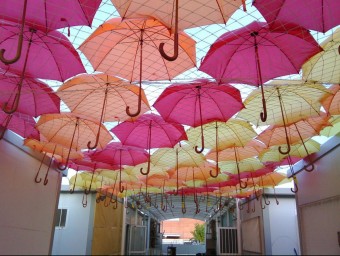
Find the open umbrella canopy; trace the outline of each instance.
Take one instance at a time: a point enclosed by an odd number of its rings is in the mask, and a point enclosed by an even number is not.
[[[23,113],[35,117],[37,117],[43,114],[52,113],[60,113],[60,99],[49,85],[37,79],[29,78],[25,78],[21,81],[22,85],[21,93],[18,100],[18,105],[16,109],[18,112]],[[7,109],[7,107],[11,107],[15,104],[15,100],[17,92],[17,87],[20,82],[20,77],[16,75],[4,71],[0,73],[0,103],[3,109]]]
[[[286,0],[273,0],[269,1],[265,0],[253,0],[253,4],[260,12],[268,23],[277,23],[283,26],[287,23],[292,23],[297,24],[307,29],[314,30],[325,33],[330,29],[340,24],[340,18],[337,11],[340,9],[340,4],[338,1],[326,0],[321,1],[317,0],[302,1]]]
[[[315,81],[321,83],[340,83],[340,72],[339,68],[340,58],[339,54],[340,36],[340,28],[338,28],[320,44],[323,50],[323,51],[315,55],[303,64],[302,69],[302,74],[304,79],[310,81]]]
[[[338,84],[333,84],[329,89],[332,94],[328,95],[326,95],[321,99],[321,103],[325,110],[329,115],[339,115],[340,113],[340,85]]]
[[[70,79],[59,87],[56,93],[70,109],[74,113],[88,116],[102,122],[124,121],[132,118],[126,114],[125,110],[128,105],[134,108],[137,108],[136,104],[138,97],[138,86],[130,84],[130,83],[117,77],[101,73],[102,74],[81,74]],[[142,97],[141,114],[151,109],[150,107],[144,91],[142,91]]]
[[[321,84],[304,82],[299,80],[275,80],[265,86],[264,93],[266,99],[268,111],[267,112],[267,120],[264,122],[260,119],[258,114],[261,110],[261,99],[262,101],[261,91],[257,89],[251,92],[244,101],[246,108],[240,111],[237,115],[238,118],[242,118],[251,122],[257,126],[274,124],[281,125],[289,124],[311,116],[318,116],[321,110],[321,106],[320,99],[331,92]]]
[[[23,35],[22,56],[17,62],[10,64],[5,64],[0,61],[0,67],[5,70],[27,77],[64,81],[69,78],[75,75],[86,72],[78,53],[68,38],[58,31],[52,31],[46,34],[43,31],[32,29],[27,26],[24,27]],[[7,58],[15,56],[19,31],[20,29],[16,24],[3,21],[2,20],[0,28],[0,49],[5,49]]]
[[[331,124],[331,125],[324,128],[320,131],[320,135],[326,136],[327,137],[336,136],[340,131],[340,115],[334,115],[336,116],[332,116],[329,121]]]

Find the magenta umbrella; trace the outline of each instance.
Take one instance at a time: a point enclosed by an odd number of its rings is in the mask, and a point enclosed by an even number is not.
[[[274,22],[284,26],[287,23],[294,23],[305,28],[325,33],[330,29],[340,24],[340,17],[339,13],[340,7],[340,1],[328,0],[310,0],[306,1],[286,0],[253,0],[253,4],[259,11],[269,24],[274,23]]]
[[[119,142],[110,142],[106,147],[101,150],[97,150],[93,152],[90,156],[92,160],[101,162],[106,163],[112,165],[118,165],[120,174],[119,190],[123,194],[124,188],[121,184],[121,177],[122,165],[134,166],[148,161],[149,155],[146,150],[136,147],[123,145]]]
[[[174,84],[166,88],[153,105],[164,119],[169,122],[175,122],[195,127],[201,126],[202,147],[199,151],[196,145],[195,149],[198,154],[204,151],[204,142],[203,125],[215,121],[228,121],[230,118],[244,107],[241,96],[240,91],[236,88],[228,84],[220,84],[204,79],[199,79],[190,83],[178,84]]]
[[[36,123],[33,117],[22,113],[18,112],[11,114],[7,114],[4,112],[0,110],[0,125],[2,128],[2,130],[0,134],[0,140],[2,139],[6,130],[8,129],[16,133],[22,137],[25,138],[29,137],[32,138],[39,139],[39,133],[35,126]]]
[[[31,1],[23,0],[12,0],[10,1],[3,1],[1,6],[0,13],[1,18],[5,20],[21,24],[20,31],[17,39],[18,43],[16,56],[10,60],[5,59],[4,55],[5,49],[0,49],[0,60],[6,64],[10,64],[16,62],[20,58],[23,39],[23,33],[25,25],[48,34],[49,30],[50,31],[66,27],[69,27],[68,34],[70,34],[70,26],[86,25],[91,26],[95,14],[102,0],[29,0]]]
[[[298,74],[303,63],[322,49],[307,29],[298,26],[294,24],[285,24],[285,26],[273,26],[269,27],[266,23],[254,21],[248,25],[239,29],[225,33],[221,36],[212,44],[199,69],[213,77],[218,81],[225,81],[243,83],[249,84],[261,87],[262,93],[263,112],[261,114],[261,120],[264,122],[267,118],[266,104],[263,89],[263,83],[277,77],[292,74]]]
[[[24,30],[24,38],[22,51],[25,55],[25,57],[21,58],[16,62],[12,64],[5,64],[0,61],[0,68],[19,75],[20,79],[17,86],[17,90],[13,109],[6,109],[6,112],[15,112],[16,101],[19,100],[24,78],[28,77],[63,81],[80,73],[86,73],[86,72],[79,55],[69,40],[61,33],[57,31],[52,31],[47,34],[41,31],[25,27]],[[14,47],[17,40],[18,28],[15,23],[9,23],[2,21],[0,25],[0,48],[3,48],[7,50],[9,56],[13,56],[15,51]]]
[[[36,79],[26,78],[22,79],[22,87],[20,95],[17,97],[20,97],[20,104],[19,102],[19,98],[15,101],[16,96],[16,92],[17,86],[20,81],[19,77],[13,74],[5,73],[0,73],[0,104],[4,110],[9,106],[12,106],[12,108],[16,108],[18,112],[30,115],[30,116],[37,117],[43,114],[52,113],[60,113],[60,98],[55,93],[47,84],[40,81]],[[19,106],[13,106],[16,102]]]
[[[112,132],[116,135],[123,145],[127,145],[147,149],[150,156],[150,153],[150,148],[157,148],[172,147],[176,145],[179,141],[183,140],[187,140],[187,136],[185,132],[184,128],[181,124],[175,123],[169,123],[164,120],[161,116],[154,114],[143,114],[136,120],[132,122],[128,121],[125,121],[119,124],[110,130]],[[140,170],[143,175],[147,175],[150,171],[150,158],[149,156],[148,163],[148,169],[145,173],[142,169]]]

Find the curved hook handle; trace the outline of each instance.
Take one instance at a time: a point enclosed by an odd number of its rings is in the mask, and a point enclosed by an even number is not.
[[[45,152],[40,164],[39,168],[37,174],[36,172],[35,181],[37,183],[39,183],[43,180],[40,178],[38,179],[39,174],[45,158],[47,153],[48,152]]]
[[[27,7],[27,0],[25,0],[24,3],[22,18],[20,34],[19,35],[18,43],[16,55],[13,59],[9,60],[4,57],[5,49],[1,49],[0,52],[0,60],[5,64],[12,64],[18,61],[21,55],[23,42],[23,33],[25,25],[25,19]]]
[[[296,176],[293,176],[294,190],[292,187],[291,190],[293,193],[297,193],[298,191],[297,179]]]
[[[87,148],[91,150],[96,148],[98,146],[99,138],[100,134],[101,126],[99,126],[97,135],[96,136],[96,140],[94,146],[91,146],[91,141],[88,141],[87,146]]]
[[[117,199],[113,204],[113,209],[117,209],[118,208],[118,204]]]
[[[205,147],[204,143],[204,139],[203,128],[201,124],[201,135],[202,133],[201,138],[201,144],[202,148],[200,149],[198,149],[198,146],[195,146],[195,152],[198,153],[198,154],[203,152]]]
[[[140,173],[143,175],[148,175],[150,171],[150,159],[149,157],[148,164],[146,172],[143,172],[143,168],[140,168]]]
[[[255,208],[255,200],[253,206],[253,207],[251,211],[254,213],[256,209]]]
[[[311,164],[304,166],[304,169],[308,172],[312,172],[315,168],[314,164],[312,162]],[[310,169],[306,167],[310,166],[311,168]]]
[[[84,208],[87,206],[87,194],[83,194],[82,200],[82,204]]]
[[[266,197],[268,196],[264,196],[265,203],[266,205],[270,205],[270,200]],[[268,201],[267,202],[267,200],[268,200]]]
[[[262,102],[263,108],[263,112],[260,113],[260,117],[262,122],[265,122],[267,119],[267,114],[266,101],[263,95]]]
[[[265,209],[265,205],[263,205],[262,200],[262,199],[261,197],[260,204],[262,209]]]
[[[243,210],[244,207],[241,203],[241,201],[238,201],[238,205],[237,205],[239,210]]]
[[[175,13],[175,23],[174,40],[174,54],[173,56],[169,56],[165,53],[164,48],[165,43],[160,43],[159,47],[159,51],[162,57],[167,60],[169,61],[173,61],[177,59],[178,57],[179,40],[178,39],[178,0],[176,0]]]
[[[123,193],[125,189],[123,185],[122,187],[122,181],[119,181],[119,192],[122,193]]]
[[[126,111],[127,115],[131,117],[135,117],[139,115],[141,111],[142,94],[142,87],[141,82],[140,80],[139,87],[138,102],[138,107],[137,112],[133,113],[130,112],[130,106],[128,106],[126,107]]]
[[[5,102],[2,108],[3,111],[7,114],[12,114],[17,111],[19,105],[19,101],[21,93],[22,81],[20,86],[18,83],[18,91],[15,96],[13,104],[10,110],[8,107],[8,102]]]
[[[288,140],[287,149],[288,150],[284,151],[282,150],[282,146],[280,146],[278,147],[278,151],[282,154],[289,154],[289,153],[291,149],[291,147],[289,142]]]

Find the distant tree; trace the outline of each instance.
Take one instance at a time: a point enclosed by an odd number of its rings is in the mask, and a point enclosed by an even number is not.
[[[191,240],[194,240],[200,243],[204,242],[205,238],[205,224],[201,224],[197,223],[196,222],[194,231],[189,232],[193,235],[193,239],[192,237]]]

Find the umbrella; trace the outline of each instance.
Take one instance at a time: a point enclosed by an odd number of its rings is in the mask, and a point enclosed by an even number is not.
[[[321,99],[321,103],[325,110],[329,115],[339,115],[340,113],[340,85],[338,84],[333,84],[329,89],[332,94],[324,95],[326,96]]]
[[[86,0],[48,0],[50,1],[42,0],[35,1],[29,5],[27,0],[14,0],[3,2],[0,12],[1,18],[12,22],[21,23],[21,29],[19,34],[17,50],[16,56],[12,60],[7,60],[4,57],[5,48],[0,50],[0,58],[4,63],[9,64],[16,62],[20,58],[24,33],[24,29],[25,25],[31,28],[43,31],[44,33],[61,28],[80,25],[84,25],[91,26],[92,21],[96,12],[102,0],[94,0],[90,1]]]
[[[247,158],[254,157],[256,156],[266,148],[266,147],[263,143],[258,140],[254,139],[251,140],[251,141],[242,146],[229,147],[225,149],[219,151],[218,154],[219,161],[226,161],[235,160],[235,150],[237,151],[238,159],[241,160]],[[207,159],[211,159],[212,160],[217,161],[216,156],[217,153],[216,150],[210,150],[208,154],[206,156]]]
[[[138,87],[127,82],[117,77],[104,74],[82,74],[70,79],[58,88],[57,93],[70,109],[74,113],[82,114],[100,121],[98,122],[121,121],[132,118],[125,113],[126,107],[137,98],[138,92]],[[147,98],[143,90],[142,97],[141,113],[143,113],[150,109]],[[96,148],[100,134],[100,129],[97,134],[96,140],[93,146],[89,143],[88,148],[92,149]]]
[[[243,120],[237,119],[230,119],[226,122],[213,122],[203,125],[202,127],[205,132],[205,147],[212,149],[216,152],[216,172],[219,168],[218,166],[219,162],[219,151],[229,147],[239,146],[243,146],[258,134],[256,132],[249,123]],[[201,137],[201,132],[196,128],[191,128],[187,130],[188,141],[195,145]],[[211,177],[217,177],[218,173],[217,171],[215,174],[211,173]]]
[[[218,81],[229,81],[245,83],[261,87],[263,112],[261,114],[261,119],[264,123],[267,118],[267,112],[266,101],[263,90],[263,83],[277,77],[292,74],[298,74],[303,63],[311,57],[322,50],[309,31],[294,24],[286,24],[284,28],[279,26],[273,27],[269,27],[266,23],[254,21],[248,25],[233,31],[227,32],[218,38],[211,46],[208,52],[204,58],[199,69],[213,77]],[[244,68],[246,64],[247,68]]]
[[[161,22],[173,32],[175,36],[174,53],[172,56],[167,55],[164,50],[164,43],[159,44],[159,50],[163,57],[171,62],[177,59],[179,47],[178,38],[179,31],[190,28],[203,26],[218,23],[226,24],[230,17],[240,6],[242,4],[245,11],[245,0],[230,1],[226,0],[218,1],[206,1],[202,0],[198,1],[180,1],[176,0],[170,1],[153,1],[131,0],[127,1],[111,0],[122,18],[135,18],[143,16],[153,17]]]
[[[340,72],[339,68],[340,62],[339,52],[340,38],[340,27],[319,45],[323,48],[323,51],[315,55],[303,64],[302,69],[302,73],[303,79],[310,81],[314,81],[322,83],[333,83],[340,84]]]
[[[195,67],[196,63],[195,41],[182,31],[179,40],[180,48],[179,57],[176,61],[170,62],[164,60],[158,51],[157,45],[161,42],[166,42],[173,43],[173,37],[169,33],[168,28],[158,21],[154,19],[141,18],[139,19],[129,19],[113,18],[104,23],[96,30],[81,44],[79,48],[84,54],[90,62],[96,71],[101,71],[105,73],[119,76],[133,82],[139,82],[139,92],[138,109],[136,113],[131,113],[128,105],[126,111],[131,118],[140,114],[141,105],[142,80],[170,80],[186,70]]]
[[[316,116],[302,119],[289,125],[283,126],[269,126],[257,136],[257,139],[263,142],[269,147],[276,145],[287,144],[288,150],[286,151],[290,151],[290,144],[293,144],[299,142],[303,143],[304,139],[319,135],[320,131],[326,126],[331,125],[328,121],[330,117],[324,114],[320,113],[320,116]],[[279,149],[280,153],[286,153],[281,150],[281,146]]]
[[[330,29],[340,24],[340,18],[337,11],[340,9],[340,4],[338,1],[326,0],[321,1],[319,0],[299,1],[297,2],[293,0],[273,0],[269,1],[265,0],[253,0],[253,4],[259,11],[269,24],[276,23],[284,26],[288,23],[293,23],[306,28],[306,29],[319,31],[324,33]]]
[[[25,55],[25,57],[12,64],[5,64],[0,61],[0,68],[19,75],[19,81],[15,89],[15,97],[12,104],[13,108],[8,110],[6,107],[6,112],[11,113],[16,111],[22,88],[23,81],[25,77],[48,79],[63,81],[71,77],[80,73],[86,73],[85,69],[82,63],[79,55],[69,40],[61,33],[57,31],[52,31],[47,34],[41,31],[25,27],[24,29],[23,46],[22,51]],[[18,27],[14,24],[2,21],[0,28],[0,46],[8,51],[8,55],[12,57],[14,43],[17,39],[17,33]]]
[[[180,167],[201,166],[206,160],[203,154],[198,154],[194,151],[192,146],[189,144],[184,144],[180,143],[171,148],[160,148],[155,151],[151,156],[150,162],[157,166],[162,166],[174,169],[177,173],[176,182],[177,180],[177,193],[179,188],[178,183],[178,170]]]
[[[89,157],[93,160],[110,164],[111,165],[118,165],[119,167],[120,176],[119,185],[119,189],[121,193],[124,191],[124,187],[121,186],[121,179],[122,165],[126,165],[133,166],[147,161],[149,156],[145,150],[136,147],[123,145],[119,142],[111,142],[105,146],[102,150],[97,150]]]
[[[272,86],[266,86],[263,92],[267,99],[268,113],[268,117],[265,124],[274,124],[279,126],[283,126],[286,136],[286,144],[289,145],[288,135],[287,126],[296,122],[304,118],[320,115],[320,110],[321,106],[320,99],[329,92],[324,86],[312,83],[302,83],[301,81],[285,80],[276,80],[271,83]],[[258,126],[260,121],[255,115],[258,110],[257,108],[262,98],[262,92],[258,90],[254,90],[244,101],[246,108],[239,112],[237,117],[242,118],[254,123]],[[288,147],[286,153],[289,153],[289,146]]]
[[[124,145],[129,145],[143,148],[148,150],[150,155],[151,148],[155,148],[174,147],[179,141],[188,139],[183,126],[179,124],[166,122],[161,116],[154,114],[144,114],[140,116],[139,115],[138,119],[132,122],[125,121],[112,128],[110,131],[114,133],[122,143]],[[147,175],[150,171],[150,157],[148,163],[148,168],[146,172],[141,171],[142,174]]]
[[[96,121],[86,118],[82,116],[71,113],[61,113],[59,114],[45,114],[40,117],[37,123],[36,127],[43,136],[50,142],[57,143],[63,145],[69,149],[69,154],[70,154],[72,148],[78,151],[82,149],[86,149],[89,140],[95,139],[96,135],[96,130],[98,130],[98,126],[100,126],[101,132],[101,136],[99,139],[98,148],[102,148],[106,146],[112,139],[111,135],[104,125],[99,123]],[[66,158],[66,163],[68,163],[69,157]],[[66,169],[66,164],[64,168],[59,169]]]
[[[0,110],[0,124],[2,128],[2,130],[0,134],[0,140],[2,139],[4,135],[6,130],[8,129],[16,133],[22,137],[25,138],[29,137],[34,138],[39,138],[39,132],[35,129],[35,125],[36,123],[33,117],[22,113],[18,112],[11,114],[7,114],[4,112]]]
[[[0,102],[3,110],[8,112],[7,109],[10,105],[14,109],[21,113],[29,115],[33,117],[37,117],[43,114],[52,113],[60,113],[60,99],[54,92],[47,84],[42,82],[37,79],[26,78],[22,79],[21,90],[18,94],[16,102],[16,88],[20,82],[20,78],[14,74],[4,73],[0,73]]]
[[[332,116],[329,121],[331,124],[331,125],[326,127],[320,131],[320,135],[326,136],[327,137],[336,136],[340,131],[340,115],[334,115],[336,116]]]
[[[244,107],[239,90],[227,84],[217,84],[205,79],[200,80],[196,80],[190,83],[178,84],[174,84],[166,88],[158,98],[153,105],[163,118],[169,122],[176,122],[194,127],[201,127],[201,148],[199,151],[197,145],[195,149],[198,154],[204,151],[204,134],[203,125],[215,121],[226,121]]]

